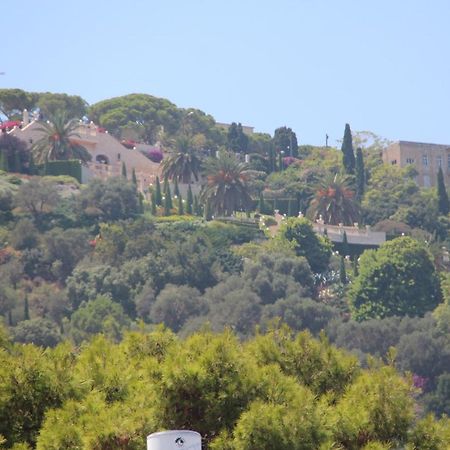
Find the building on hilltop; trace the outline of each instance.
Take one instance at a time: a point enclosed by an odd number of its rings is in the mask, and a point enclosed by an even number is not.
[[[127,169],[128,176],[130,179],[133,168],[135,170],[139,191],[146,191],[149,186],[155,182],[156,176],[160,176],[160,164],[151,161],[135,148],[126,148],[115,138],[106,131],[92,123],[86,124],[81,121],[76,131],[77,137],[71,140],[86,148],[92,156],[92,159],[83,170],[82,180],[85,182],[92,178],[98,178],[105,179],[114,176],[120,176],[122,172],[122,163],[124,163]],[[25,142],[29,148],[41,138],[40,126],[39,121],[36,120],[29,122],[24,114],[24,120],[21,127],[15,127],[10,133]]]
[[[450,182],[450,145],[445,145],[404,141],[399,141],[391,144],[383,150],[382,158],[384,163],[398,166],[402,168],[412,164],[418,173],[416,179],[417,184],[422,187],[433,187],[437,185],[437,174],[440,166],[443,172],[445,183],[448,186]]]

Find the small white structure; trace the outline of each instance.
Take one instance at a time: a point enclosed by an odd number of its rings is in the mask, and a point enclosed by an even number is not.
[[[201,450],[201,436],[198,432],[185,430],[172,430],[170,431],[166,431],[150,434],[147,438],[147,450]]]

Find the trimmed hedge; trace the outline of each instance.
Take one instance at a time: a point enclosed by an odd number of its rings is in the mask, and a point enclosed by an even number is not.
[[[37,167],[40,175],[52,175],[50,176],[67,175],[73,177],[81,183],[82,181],[82,171],[81,164],[79,160],[57,160],[55,161],[49,161],[45,164],[42,164]]]

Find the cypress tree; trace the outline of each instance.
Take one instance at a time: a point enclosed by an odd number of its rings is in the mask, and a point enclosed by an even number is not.
[[[144,212],[144,202],[143,204],[144,197],[142,193],[140,192],[138,192],[139,211],[142,215]]]
[[[172,201],[170,193],[170,188],[165,192],[164,203],[164,214],[165,216],[169,216],[171,213],[172,205]]]
[[[211,220],[211,213],[210,202],[208,201],[207,200],[204,206],[204,219],[207,221]]]
[[[341,256],[340,264],[339,277],[341,283],[343,284],[347,284],[347,278],[345,265],[345,261],[344,256]]]
[[[261,192],[260,191],[259,198],[258,207],[258,211],[262,214],[264,214],[266,209],[264,199],[263,193]]]
[[[171,210],[173,208],[173,204],[171,194],[170,185],[167,183],[165,187],[164,193],[165,201],[165,206],[167,202],[167,204]]]
[[[165,193],[168,188],[169,184],[168,178],[169,177],[165,176],[163,182],[163,192]]]
[[[157,212],[157,210],[156,205],[157,207],[156,200],[156,195],[154,191],[152,191],[151,196],[151,214],[155,216],[156,216]]]
[[[349,124],[345,124],[345,129],[344,136],[341,149],[343,153],[343,164],[346,174],[354,174],[355,168],[355,158],[352,141],[352,137],[350,128]]]
[[[14,157],[14,171],[18,173],[21,173],[22,171],[22,164],[20,158],[20,156],[18,152],[15,152]]]
[[[288,214],[286,214],[290,217],[294,216],[294,204],[291,198],[290,200],[289,198],[288,203]]]
[[[188,187],[187,198],[186,210],[187,214],[188,214],[192,215],[193,211],[193,195],[190,183]]]
[[[0,170],[2,170],[6,172],[8,171],[7,163],[7,159],[3,151],[0,151]]]
[[[162,204],[162,197],[160,181],[158,175],[156,178],[156,185],[155,189],[156,189],[155,193],[155,197],[156,205],[161,206]]]
[[[361,201],[364,193],[365,187],[365,172],[363,156],[362,149],[357,147],[356,156],[355,170],[356,180],[356,196],[358,201]]]
[[[197,196],[195,194],[193,202],[193,210],[195,215],[200,216],[201,216],[201,209],[198,200]]]
[[[177,177],[175,177],[174,180],[174,195],[179,196],[180,194],[178,183]]]
[[[444,180],[442,169],[443,168],[439,167],[437,178],[438,201],[438,207],[439,213],[443,215],[447,215],[449,211],[449,201]]]
[[[278,165],[280,173],[282,170],[283,172],[283,161],[281,153],[281,151],[278,156]]]
[[[354,257],[353,262],[353,273],[354,277],[357,277],[359,274],[358,261],[357,257]]]
[[[349,255],[350,251],[346,231],[344,231],[343,235],[342,248],[342,252],[344,256],[345,256]]]
[[[122,162],[122,165],[121,174],[123,178],[127,179],[127,169],[125,163],[126,162]]]
[[[180,215],[184,215],[184,213],[183,200],[181,195],[178,195],[178,214]]]
[[[29,162],[29,174],[31,175],[35,175],[36,173],[36,167],[34,161],[33,155],[34,154],[30,153]]]
[[[136,187],[137,185],[137,179],[135,169],[133,166],[132,173],[132,182]]]
[[[29,308],[29,304],[28,297],[29,296],[25,295],[24,304],[24,320],[30,320]]]

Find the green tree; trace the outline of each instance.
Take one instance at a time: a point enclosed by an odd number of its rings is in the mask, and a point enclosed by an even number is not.
[[[53,183],[40,177],[33,177],[26,183],[21,184],[14,199],[16,206],[26,210],[33,218],[37,223],[41,220],[44,214],[52,210],[57,204],[59,200],[59,196]]]
[[[96,334],[102,333],[115,340],[119,340],[122,334],[122,328],[129,326],[129,319],[124,313],[123,308],[106,296],[98,296],[96,299],[84,304],[71,316],[70,325],[70,334],[76,343],[80,343],[83,341]]]
[[[122,162],[121,169],[121,176],[125,179],[127,179],[127,170],[125,162]]]
[[[38,93],[38,98],[36,106],[40,109],[41,114],[46,118],[54,117],[60,111],[64,111],[68,119],[81,119],[87,112],[87,107],[88,105],[86,101],[80,97],[75,95],[68,95],[64,93],[46,93]]]
[[[120,177],[114,177],[106,180],[92,179],[78,197],[79,207],[86,215],[95,214],[99,219],[108,220],[117,220],[130,218],[139,213],[139,205],[138,196],[134,185]]]
[[[0,151],[2,154],[2,163],[3,167],[2,170],[16,172],[25,172],[29,169],[30,157],[31,154],[27,147],[25,142],[10,134],[6,133],[2,133],[0,137]]]
[[[156,179],[155,196],[156,205],[161,206],[162,204],[162,197],[160,181],[159,177],[157,175]]]
[[[23,110],[26,109],[30,111],[35,105],[37,99],[37,95],[18,89],[0,89],[0,112],[10,120],[21,119]]]
[[[184,215],[184,211],[183,200],[181,194],[179,194],[178,197],[178,214],[180,215]]]
[[[444,180],[442,169],[443,168],[439,167],[437,178],[438,203],[438,207],[439,213],[443,215],[447,215],[449,211],[449,201],[447,192]]]
[[[235,124],[237,123],[233,122],[228,129],[227,134],[227,145],[228,149],[234,152],[239,153],[246,153],[248,148],[249,143],[249,139],[247,135],[243,131],[241,123]]]
[[[240,162],[234,154],[227,152],[221,152],[218,158],[210,158],[205,165],[206,183],[203,187],[201,194],[202,202],[210,205],[212,212],[215,216],[230,215],[239,209],[243,209],[247,210],[251,204],[251,198],[248,191],[247,180],[247,165]]]
[[[356,197],[358,201],[361,201],[364,194],[365,188],[365,170],[362,149],[358,146],[356,153],[355,178],[356,177],[355,181],[356,187]]]
[[[12,329],[12,336],[14,341],[20,343],[35,344],[33,345],[44,347],[55,347],[62,339],[56,324],[48,319],[42,318],[36,318],[32,319],[26,319],[20,322],[17,326]]]
[[[298,157],[298,144],[296,135],[294,131],[290,128],[283,126],[275,130],[273,140],[273,144],[276,149],[280,154],[282,150],[286,156],[291,156]]]
[[[340,260],[339,275],[339,279],[342,284],[347,284],[348,282],[346,271],[345,260],[344,256],[341,256]]]
[[[353,174],[355,170],[355,158],[353,146],[352,141],[352,136],[349,124],[346,124],[345,127],[344,136],[341,148],[343,155],[343,161],[342,159],[344,169],[347,174]]]
[[[76,131],[79,125],[74,119],[69,120],[66,112],[59,112],[51,117],[50,123],[44,122],[40,122],[40,127],[35,129],[42,135],[32,146],[32,151],[39,163],[43,163],[46,161],[57,160],[78,159],[84,162],[90,161],[91,157],[90,153],[83,146],[76,142],[76,139],[80,137]]]
[[[441,300],[441,293],[438,278],[430,254],[420,243],[409,237],[401,237],[385,243],[377,251],[373,250],[365,251],[360,259],[359,274],[350,287],[350,299],[354,318],[358,320],[365,320],[369,318],[380,318],[397,315],[423,316],[426,312],[435,308]]]
[[[180,194],[178,183],[178,181],[176,177],[174,180],[174,194],[175,196],[179,196]]]
[[[316,219],[321,216],[325,223],[335,225],[342,223],[345,225],[353,225],[354,222],[358,222],[360,214],[358,205],[355,199],[354,192],[351,188],[349,178],[338,174],[327,176],[317,187],[315,195],[306,214],[312,219]]]
[[[186,285],[178,286],[171,284],[167,284],[157,297],[150,310],[150,316],[153,323],[163,323],[175,332],[178,332],[189,317],[200,315],[205,309],[205,305],[200,296],[200,292],[196,289]]]
[[[281,226],[279,230],[279,236],[284,239],[293,243],[297,256],[302,256],[306,258],[313,272],[322,272],[327,269],[331,253],[332,246],[329,240],[315,233],[313,229],[310,221],[304,218],[288,218]]]
[[[133,166],[132,173],[132,182],[136,187],[137,185],[137,180],[135,168]]]
[[[172,180],[176,179],[184,183],[191,183],[192,176],[198,182],[201,166],[201,162],[190,138],[186,136],[177,137],[175,148],[175,152],[167,158],[162,161],[162,175],[166,178]]]
[[[193,213],[193,195],[191,187],[189,184],[187,194],[186,213],[190,215],[194,214]]]
[[[165,216],[169,216],[171,213],[171,209],[173,208],[173,204],[171,194],[170,187],[168,183],[167,182],[166,187],[164,193],[164,214]]]
[[[151,194],[151,212],[153,216],[156,216],[157,212],[156,195],[154,191],[152,191]]]

